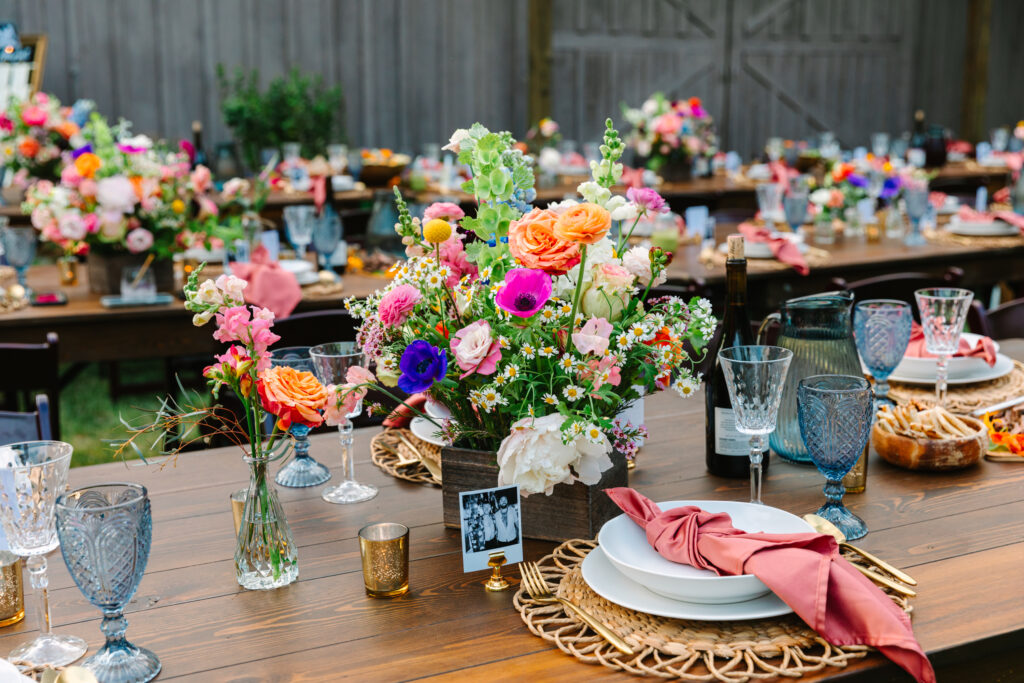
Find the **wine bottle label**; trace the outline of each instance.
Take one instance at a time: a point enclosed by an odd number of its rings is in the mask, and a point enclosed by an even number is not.
[[[734,409],[715,407],[715,450],[718,454],[730,456],[749,456],[750,450],[750,437],[739,433],[736,429],[735,413]]]

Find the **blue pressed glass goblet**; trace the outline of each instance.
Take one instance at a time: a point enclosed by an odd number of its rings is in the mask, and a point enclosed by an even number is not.
[[[157,677],[162,665],[154,653],[131,643],[124,637],[128,623],[122,611],[135,593],[144,572],[150,551],[152,524],[150,504],[145,486],[127,483],[106,483],[81,488],[61,496],[56,503],[56,526],[65,562],[74,581],[85,597],[104,613],[101,629],[107,638],[104,646],[81,664],[105,683],[143,683]]]
[[[311,427],[296,423],[291,425],[289,432],[294,440],[294,456],[275,476],[275,483],[287,487],[309,487],[323,484],[332,477],[328,468],[314,459],[309,454],[309,444],[308,435]],[[272,366],[287,366],[300,371],[313,372],[314,368],[309,354],[310,346],[297,346],[274,349],[271,359]]]
[[[908,303],[896,300],[875,299],[862,301],[855,305],[854,322],[856,344],[862,360],[875,381],[875,405],[894,404],[888,397],[889,388],[888,378],[901,361],[909,343],[913,318],[911,307]]]
[[[905,199],[907,214],[912,224],[912,230],[907,235],[904,242],[906,246],[921,246],[926,244],[926,240],[921,232],[920,223],[928,208],[929,192],[927,184],[922,183],[918,186],[910,186],[905,188]]]
[[[809,194],[806,188],[791,186],[788,193],[783,198],[783,208],[786,221],[794,233],[802,226],[806,219]]]
[[[37,231],[30,227],[7,227],[6,223],[7,219],[5,217],[0,227],[0,237],[7,263],[16,269],[18,282],[28,293],[28,288],[26,276],[29,267],[35,257],[37,244]]]
[[[842,480],[860,457],[868,440],[873,414],[872,392],[866,378],[842,375],[817,375],[804,378],[798,385],[797,408],[801,434],[813,463],[826,478],[824,491],[828,501],[815,513],[835,524],[851,540],[862,538],[868,531],[866,524],[843,505],[842,500],[845,490]]]

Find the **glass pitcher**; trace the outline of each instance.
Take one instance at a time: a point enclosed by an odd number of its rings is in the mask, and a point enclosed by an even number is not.
[[[796,463],[811,464],[810,456],[805,447],[800,432],[797,413],[797,387],[801,379],[812,375],[831,374],[863,376],[853,334],[852,315],[853,293],[835,291],[786,300],[778,312],[767,316],[758,333],[759,343],[764,344],[765,332],[774,321],[780,324],[779,335],[775,345],[790,349],[794,354],[785,383],[778,415],[777,426],[769,441],[771,449],[785,459]]]

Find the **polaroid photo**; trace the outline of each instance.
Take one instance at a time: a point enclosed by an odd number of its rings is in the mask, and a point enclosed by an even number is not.
[[[503,552],[508,564],[521,562],[523,558],[521,514],[519,487],[515,485],[460,493],[460,523],[462,535],[462,547],[464,572],[478,571],[489,568],[487,564],[491,554],[498,551]]]

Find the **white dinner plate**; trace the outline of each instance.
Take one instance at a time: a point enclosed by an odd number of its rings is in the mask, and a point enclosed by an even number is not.
[[[1003,377],[1013,372],[1015,366],[1013,360],[1002,354],[997,354],[997,360],[994,366],[990,367],[981,360],[982,369],[978,371],[956,377],[950,376],[947,384],[954,385],[962,385],[989,381]],[[894,372],[888,379],[892,381],[909,384],[932,385],[936,382],[934,372],[931,377],[924,377],[912,375],[904,375]]]
[[[913,378],[933,382],[936,376],[937,359],[932,357],[913,357],[905,356],[894,370],[893,374],[903,377]],[[956,357],[950,358],[947,365],[948,377],[952,380],[964,379],[972,382],[974,377],[989,374],[990,368],[983,358],[972,356],[968,357]],[[964,332],[962,337],[973,349],[983,337],[977,334]],[[993,341],[994,349],[997,353],[1000,349],[998,342]]]
[[[421,417],[414,417],[411,422],[410,429],[415,436],[421,440],[440,447],[447,446],[446,442],[442,439],[438,433],[438,429],[435,425],[425,418]]]
[[[436,401],[429,396],[424,403],[424,412],[431,417],[442,420],[451,418],[452,414],[448,407]]]
[[[773,259],[774,255],[768,242],[753,242],[745,239],[744,248],[744,253],[746,258],[760,259]],[[796,243],[800,253],[807,253],[809,246],[792,233],[777,233],[776,236],[785,238]],[[728,253],[728,242],[718,245],[718,251],[722,253]]]
[[[311,262],[301,259],[284,259],[277,262],[281,268],[294,274],[309,272],[314,272],[314,266]]]
[[[948,232],[958,235],[971,236],[1015,236],[1021,233],[1020,229],[1004,221],[999,220],[995,220],[990,222],[981,222],[951,221],[947,226]]]
[[[617,570],[648,590],[670,599],[705,604],[738,602],[754,599],[769,592],[767,586],[753,575],[720,576],[711,571],[671,561],[663,557],[650,545],[642,528],[626,515],[622,514],[607,522],[599,533],[599,542],[608,558]],[[764,505],[730,501],[690,500],[657,503],[663,511],[685,506],[696,506],[708,512],[724,512],[729,514],[735,527],[748,532],[783,533],[810,533],[814,530],[803,520],[783,510]]]
[[[960,205],[959,200],[955,197],[949,197],[942,206],[937,208],[937,214],[942,215],[950,215],[958,213]]]
[[[620,573],[610,561],[599,545],[585,557],[581,567],[583,579],[597,594],[612,602],[625,608],[662,617],[706,621],[727,621],[769,618],[791,613],[792,609],[772,592],[748,601],[723,604],[707,604],[683,602],[666,598],[648,590]]]
[[[297,281],[300,286],[305,286],[318,283],[320,279],[317,272],[310,271],[304,272],[294,273]]]

